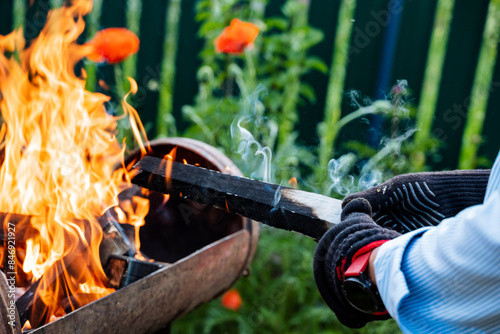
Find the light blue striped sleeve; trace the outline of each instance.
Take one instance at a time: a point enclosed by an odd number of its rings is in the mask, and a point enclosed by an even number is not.
[[[414,231],[384,244],[379,250],[374,265],[378,288],[388,311],[405,333],[500,333],[500,154],[491,172],[484,203],[465,209],[456,216],[445,220],[438,227],[430,227]]]

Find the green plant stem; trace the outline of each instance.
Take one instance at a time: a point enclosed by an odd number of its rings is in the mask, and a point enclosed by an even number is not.
[[[357,118],[365,116],[371,114],[378,114],[383,110],[380,108],[372,105],[365,107],[363,107],[345,116],[337,121],[331,129],[331,132],[334,142],[338,134],[343,127],[350,122]],[[388,104],[385,108],[390,108],[389,102]]]
[[[428,54],[420,102],[418,107],[416,123],[418,131],[415,136],[415,142],[417,147],[421,147],[427,143],[431,137],[431,128],[436,109],[437,101],[439,94],[439,89],[442,76],[443,65],[446,53],[455,0],[439,0],[437,5],[433,31]],[[417,168],[421,169],[425,164],[425,154],[418,152],[414,157]]]
[[[254,87],[255,89],[256,83],[256,71],[254,61],[252,55],[252,51],[248,49],[245,49],[244,52],[246,63],[246,70],[248,74],[248,79],[250,83],[249,87]]]
[[[291,81],[287,86],[284,92],[284,103],[282,107],[282,112],[280,125],[279,129],[278,140],[278,145],[282,146],[286,144],[294,130],[295,124],[297,120],[297,116],[296,107],[298,100],[299,91],[300,87],[300,74],[297,74],[297,77],[292,74],[290,76]]]
[[[135,33],[139,38],[140,30],[140,20],[142,9],[142,1],[138,0],[127,0],[126,15],[126,21],[127,29]],[[122,64],[123,72],[123,78],[125,79],[128,77],[136,78],[136,72],[137,54],[133,54],[125,59]],[[122,87],[126,90],[129,84],[127,80],[122,80]],[[117,84],[119,83],[117,80]]]
[[[14,14],[13,21],[13,29],[17,29],[21,27],[23,24],[25,16],[26,8],[26,2],[24,1],[14,1],[13,4],[13,16]]]
[[[338,21],[337,32],[335,38],[334,51],[329,79],[325,109],[323,122],[319,125],[318,130],[320,139],[319,152],[319,168],[317,168],[316,179],[319,183],[326,179],[326,168],[328,161],[332,158],[336,135],[331,130],[340,118],[341,114],[341,108],[344,84],[349,58],[349,48],[351,37],[356,5],[356,0],[342,0],[338,15]]]
[[[157,119],[157,130],[158,136],[177,136],[175,123],[175,119],[172,114],[173,104],[172,106],[173,98],[172,94],[175,77],[175,64],[178,44],[180,8],[181,8],[181,0],[171,0],[167,10],[167,18],[164,53],[164,57],[161,76],[160,85],[159,107]]]
[[[481,135],[485,118],[492,79],[498,51],[498,45],[500,37],[500,0],[492,0],[489,4],[488,11],[479,58],[472,89],[470,105],[463,136],[459,162],[459,169],[471,169],[475,167],[478,148],[481,142]]]
[[[88,39],[92,38],[96,34],[101,10],[102,4],[102,0],[95,0],[93,4],[92,11],[88,15],[87,31],[87,35]],[[90,91],[94,91],[97,83],[97,64],[89,61],[84,62],[84,66],[87,77],[86,80],[86,89]],[[15,1],[15,3],[23,3],[23,1]]]

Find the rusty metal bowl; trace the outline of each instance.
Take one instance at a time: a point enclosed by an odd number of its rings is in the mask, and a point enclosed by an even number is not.
[[[258,224],[243,217],[210,207],[203,207],[180,198],[171,198],[163,205],[163,195],[152,192],[148,195],[151,207],[144,226],[141,230],[140,237],[142,245],[141,250],[144,254],[156,260],[173,263],[169,266],[161,269],[105,297],[84,306],[56,320],[29,332],[34,333],[152,333],[159,331],[177,318],[216,297],[229,288],[246,272],[255,251],[258,239]],[[242,175],[234,163],[214,147],[195,140],[184,138],[170,138],[151,141],[152,155],[162,157],[177,146],[176,161],[186,160],[190,163],[197,163],[203,167],[237,175]],[[139,158],[139,151],[133,151],[128,158],[128,162]],[[6,297],[5,284],[0,284],[0,297]],[[21,333],[20,328],[14,328],[11,333]],[[1,321],[6,321],[3,313]]]
[[[141,252],[157,260],[172,263],[215,241],[246,228],[256,238],[258,237],[258,225],[243,217],[211,207],[205,207],[199,204],[189,202],[181,198],[170,198],[167,203],[163,205],[164,195],[152,191],[149,197],[151,208],[146,219],[146,224],[141,230]],[[150,145],[153,152],[151,155],[162,158],[176,148],[175,160],[179,162],[186,161],[191,164],[198,163],[201,167],[241,176],[243,175],[233,162],[214,147],[199,141],[187,138],[169,138],[152,141]],[[126,162],[128,164],[140,157],[140,152],[136,150],[130,154]],[[255,251],[256,240],[252,239],[250,255]]]

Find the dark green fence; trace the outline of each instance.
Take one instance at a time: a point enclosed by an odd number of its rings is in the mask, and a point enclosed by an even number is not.
[[[500,0],[440,0],[434,1],[396,0],[309,0],[309,24],[324,31],[324,40],[310,51],[331,66],[328,74],[310,73],[304,78],[316,89],[317,101],[301,107],[298,128],[300,132],[299,140],[306,145],[322,145],[326,157],[331,143],[328,138],[317,138],[316,125],[323,121],[331,125],[341,116],[352,111],[346,92],[356,90],[374,98],[381,98],[397,80],[406,79],[412,91],[413,103],[417,108],[417,141],[424,141],[432,135],[443,141],[442,160],[434,163],[435,168],[469,168],[477,166],[480,156],[493,161],[500,145],[500,132],[497,128],[500,121],[500,69],[497,65],[500,24]],[[97,84],[100,78],[113,85],[127,75],[135,77],[140,87],[134,101],[151,138],[157,135],[173,135],[187,127],[186,121],[182,119],[181,106],[192,103],[198,89],[196,73],[200,60],[198,54],[204,43],[197,35],[198,25],[195,19],[195,0],[96,0],[94,10],[86,19],[89,24],[85,33],[91,37],[99,27],[127,26],[141,37],[140,53],[119,66],[87,66],[90,88],[105,89]],[[15,0],[0,0],[0,34],[5,34],[22,23],[25,15],[24,34],[28,39],[34,37],[43,25],[46,13],[52,7],[62,5],[62,0],[37,0],[29,7],[29,1]],[[265,16],[279,16],[284,0],[270,0],[265,10]],[[125,88],[118,84],[109,94],[116,97]],[[378,134],[374,131],[367,140],[374,140]]]

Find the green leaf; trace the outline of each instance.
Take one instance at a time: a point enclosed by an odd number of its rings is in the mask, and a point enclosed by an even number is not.
[[[211,13],[209,12],[201,12],[197,14],[196,15],[195,17],[196,21],[201,22],[207,20],[211,17]]]
[[[303,82],[300,84],[299,93],[300,95],[309,101],[309,102],[314,103],[316,102],[316,95],[314,89],[310,84]]]
[[[222,31],[222,27],[220,23],[215,21],[208,21],[201,25],[201,26],[198,33],[200,36],[206,36],[210,35],[214,36]]]
[[[288,25],[288,21],[286,19],[282,18],[278,18],[274,17],[276,18],[269,18],[264,21],[266,25],[268,30],[275,28],[275,29],[282,30],[282,31],[286,29]]]
[[[320,58],[316,57],[308,57],[305,62],[305,67],[309,70],[316,70],[320,72],[325,74],[329,71],[327,66]]]
[[[302,50],[306,50],[317,44],[323,40],[324,36],[323,31],[307,26],[298,26],[293,28],[290,32],[291,36],[291,39],[294,44],[298,45],[297,49]]]

